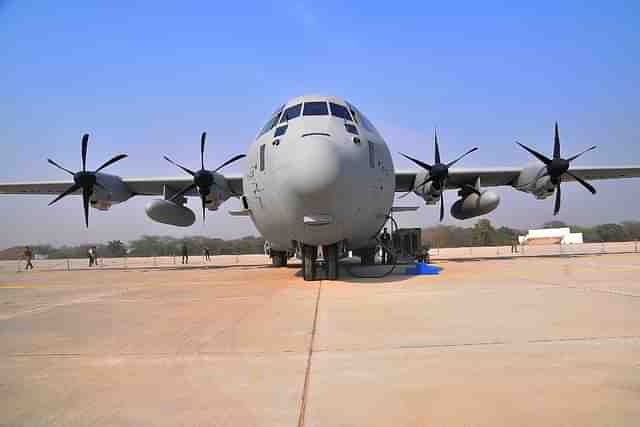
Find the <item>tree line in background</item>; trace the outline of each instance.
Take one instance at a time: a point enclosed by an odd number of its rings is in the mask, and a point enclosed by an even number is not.
[[[30,245],[35,254],[46,256],[51,259],[80,258],[87,256],[89,248],[96,247],[99,257],[116,257],[133,256],[137,257],[160,256],[180,256],[182,244],[187,244],[190,255],[201,255],[206,246],[212,255],[227,254],[259,254],[264,252],[264,238],[251,236],[239,239],[227,240],[197,236],[180,238],[145,235],[137,239],[125,243],[119,240],[113,240],[106,243],[55,247],[51,245]],[[527,231],[506,227],[495,228],[488,219],[481,219],[472,227],[463,227],[443,225],[422,229],[422,243],[433,247],[508,246],[520,235],[525,235]],[[569,227],[572,232],[583,233],[583,242],[635,241],[640,239],[640,221],[626,221],[619,224],[604,224],[588,227],[569,225],[560,221],[553,221],[543,224],[541,228],[558,228]],[[9,260],[23,257],[24,246],[20,246],[0,251],[0,259]]]
[[[486,246],[510,246],[517,236],[526,235],[528,231],[505,227],[495,228],[488,219],[481,219],[471,228],[443,225],[422,229],[422,243],[434,247],[439,247],[443,248],[452,247]],[[619,224],[602,224],[591,227],[569,225],[561,221],[551,221],[543,224],[540,228],[563,228],[568,227],[574,233],[582,233],[584,243],[599,242],[628,241],[640,240],[640,221],[626,221]]]
[[[75,246],[67,246],[55,247],[51,245],[30,245],[34,254],[43,255],[51,259],[80,258],[87,257],[88,251],[91,247],[95,247],[99,257],[119,257],[180,256],[182,245],[186,244],[190,255],[201,255],[206,246],[210,251],[211,255],[238,254],[255,254],[264,252],[264,238],[250,236],[239,239],[227,240],[197,236],[178,238],[167,236],[155,236],[143,235],[142,237],[125,243],[119,240],[114,240],[100,244],[86,244]],[[23,256],[24,246],[19,246],[0,252],[0,259],[19,259]]]

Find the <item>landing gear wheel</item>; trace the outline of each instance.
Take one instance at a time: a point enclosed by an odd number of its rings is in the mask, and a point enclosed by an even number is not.
[[[361,261],[361,265],[374,265],[375,263],[375,258],[376,248],[369,248],[362,250]]]
[[[311,281],[315,280],[316,273],[316,269],[317,247],[305,245],[302,250],[303,260],[303,273],[305,281]]]
[[[338,280],[338,267],[339,269],[338,260],[338,244],[331,244],[333,245],[323,246],[323,252],[326,264],[327,272],[327,280]]]
[[[271,255],[272,265],[276,267],[283,267],[287,265],[287,253],[283,251],[271,251]]]

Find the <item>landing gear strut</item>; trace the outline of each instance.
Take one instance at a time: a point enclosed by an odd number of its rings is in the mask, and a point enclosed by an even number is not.
[[[325,260],[327,272],[327,280],[338,280],[338,270],[339,266],[338,261],[338,244],[331,244],[323,247],[323,255]]]
[[[302,249],[303,267],[303,275],[305,281],[311,281],[315,280],[316,272],[317,247],[314,246],[304,245]]]
[[[275,267],[283,267],[287,265],[288,257],[288,256],[287,252],[283,251],[275,251],[271,250],[271,255],[272,265]]]

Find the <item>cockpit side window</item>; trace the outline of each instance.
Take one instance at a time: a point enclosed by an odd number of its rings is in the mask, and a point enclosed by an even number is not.
[[[331,115],[333,116],[341,118],[345,120],[352,121],[352,119],[347,108],[341,105],[330,102]]]
[[[326,102],[322,101],[323,102],[308,102],[304,103],[303,116],[313,116],[328,115],[328,110]]]
[[[295,105],[290,107],[285,110],[280,120],[280,123],[285,123],[299,116],[300,116],[302,108],[302,104],[297,104]]]
[[[258,137],[262,136],[265,133],[271,130],[277,124],[280,117],[282,110],[282,106],[269,120],[262,129],[259,134]]]
[[[350,104],[348,104],[355,118],[356,116],[360,122],[365,129],[370,132],[374,134],[379,135],[378,131],[376,129],[373,125],[367,118],[364,114],[363,114],[356,108]]]

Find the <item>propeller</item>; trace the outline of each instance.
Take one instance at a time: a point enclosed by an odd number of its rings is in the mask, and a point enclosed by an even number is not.
[[[164,155],[164,159],[182,170],[193,177],[193,182],[189,185],[181,190],[173,196],[170,200],[171,201],[178,199],[188,192],[197,189],[202,202],[203,224],[205,220],[206,197],[211,193],[212,186],[216,185],[214,174],[224,167],[247,156],[243,154],[234,156],[223,163],[212,171],[206,170],[204,164],[204,154],[207,134],[204,131],[201,136],[201,142],[200,146],[201,150],[201,169],[197,171],[191,170],[179,164],[168,157]]]
[[[553,185],[554,185],[556,194],[554,206],[554,215],[558,214],[561,204],[561,177],[565,174],[570,176],[574,179],[590,192],[596,195],[596,190],[592,185],[569,171],[571,162],[587,152],[594,150],[597,146],[592,146],[585,150],[567,159],[562,158],[560,153],[561,151],[558,128],[558,124],[556,121],[554,131],[554,149],[553,158],[551,159],[536,151],[516,141],[516,143],[543,163],[546,167],[547,171],[543,176],[549,176]]]
[[[48,158],[48,163],[72,175],[75,183],[49,203],[49,207],[68,195],[73,193],[78,190],[82,190],[83,205],[86,228],[88,226],[89,205],[90,197],[94,191],[94,187],[98,187],[106,191],[109,191],[97,180],[97,173],[114,163],[127,157],[124,153],[116,156],[104,163],[94,171],[86,171],[86,162],[89,134],[83,134],[81,142],[81,148],[82,170],[75,173]]]
[[[449,176],[449,168],[454,165],[464,157],[479,149],[476,147],[472,148],[451,162],[446,163],[442,163],[439,150],[437,130],[434,130],[434,143],[435,147],[434,164],[430,165],[403,153],[400,153],[402,156],[413,162],[428,172],[428,177],[420,184],[412,189],[404,195],[401,198],[422,187],[432,181],[432,187],[440,192],[440,222],[444,217],[444,200],[443,191],[447,180]],[[465,184],[462,187],[478,195],[482,194],[473,186]]]

